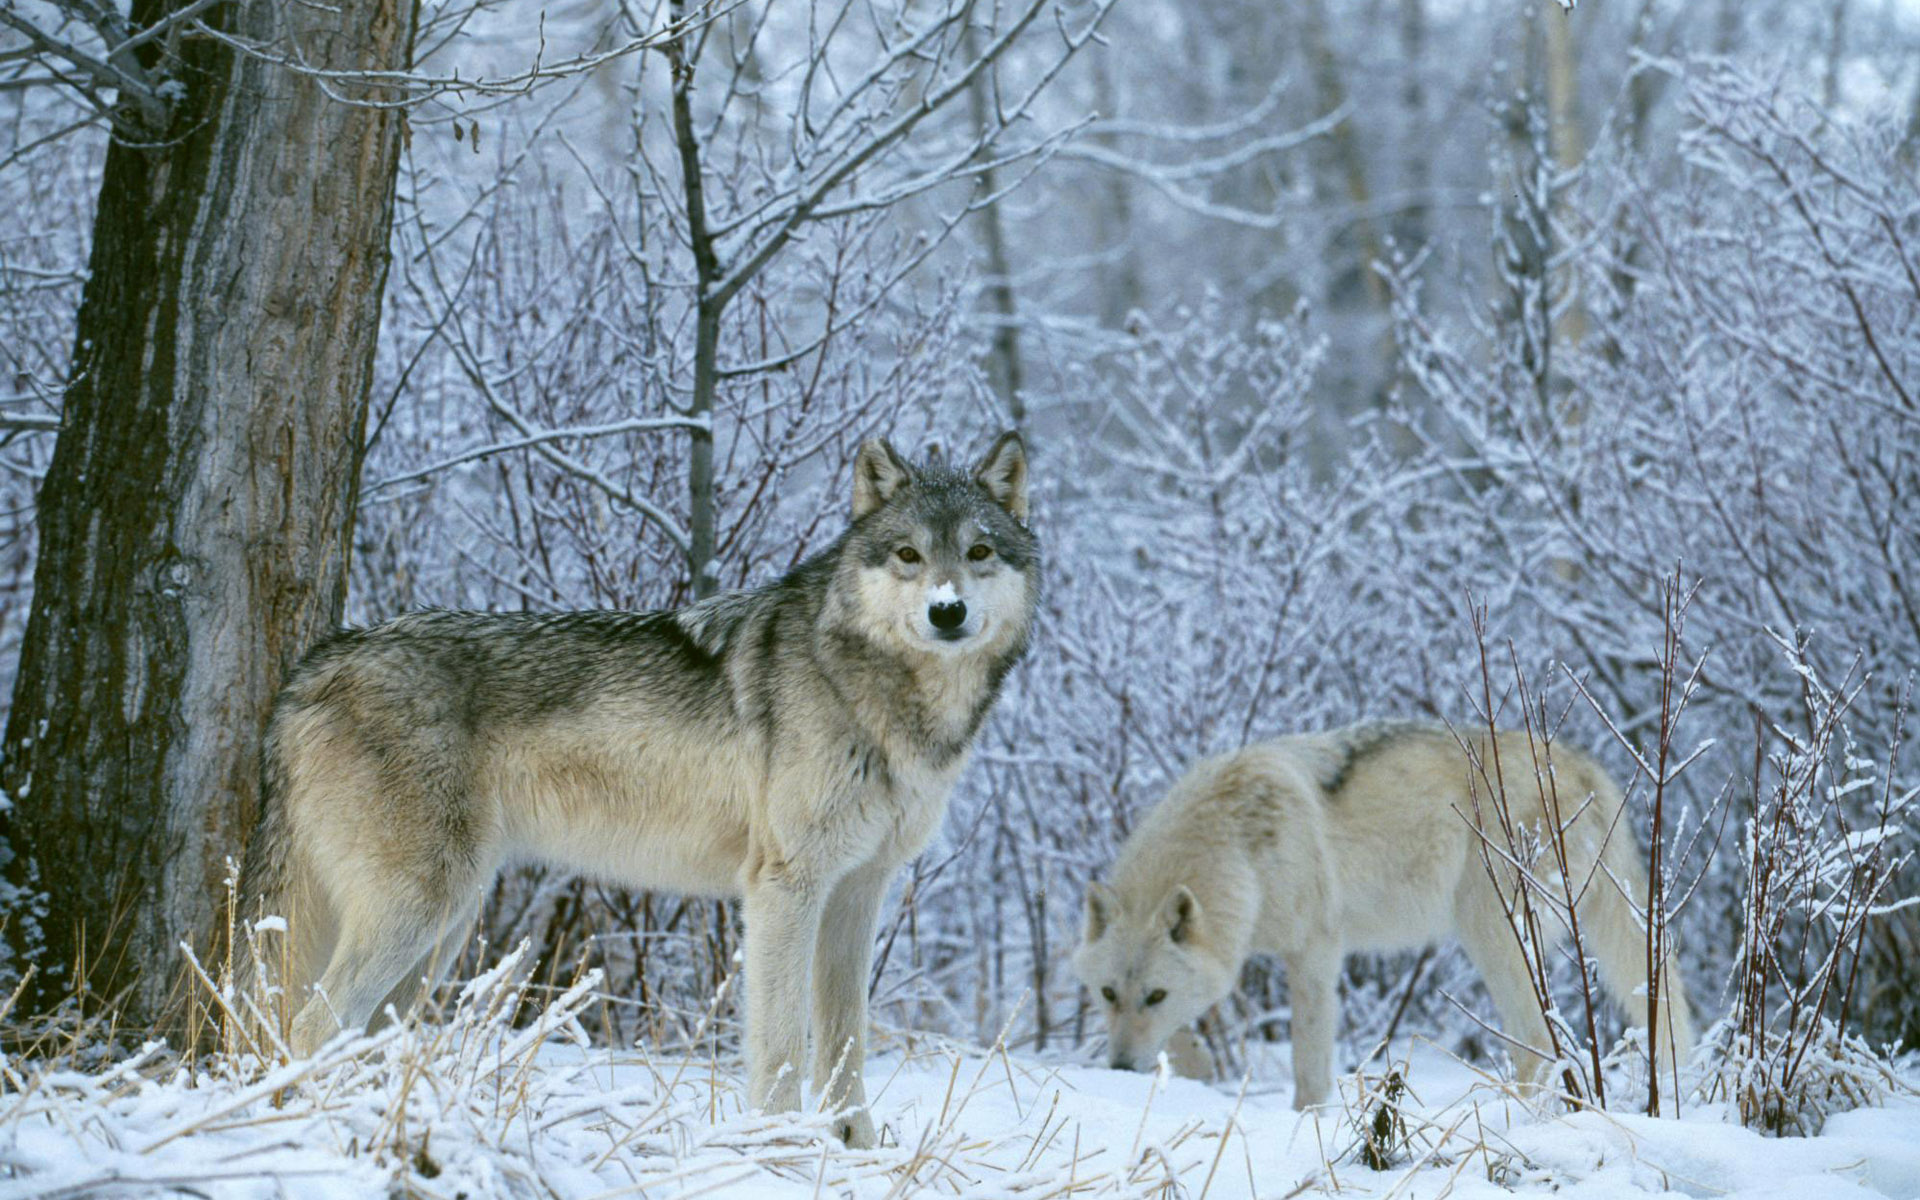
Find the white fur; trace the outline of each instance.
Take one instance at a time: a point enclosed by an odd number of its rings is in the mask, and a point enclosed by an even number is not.
[[[1337,980],[1347,952],[1402,950],[1457,936],[1487,982],[1523,1080],[1538,1083],[1547,1036],[1502,900],[1513,881],[1490,876],[1470,819],[1477,811],[1493,829],[1492,804],[1483,785],[1478,808],[1469,790],[1469,758],[1447,731],[1401,728],[1382,733],[1360,729],[1282,738],[1196,764],[1128,838],[1106,884],[1094,883],[1087,895],[1086,928],[1073,964],[1107,1019],[1110,1058],[1118,1065],[1146,1068],[1169,1038],[1230,992],[1251,953],[1279,954],[1286,964],[1292,1011],[1296,1108],[1328,1098],[1338,1017]],[[1587,952],[1597,958],[1603,983],[1640,1025],[1646,1021],[1644,936],[1621,888],[1645,901],[1645,874],[1624,823],[1609,836],[1621,794],[1591,759],[1556,747],[1553,777],[1563,820],[1574,813],[1568,839],[1571,867],[1584,879],[1598,855],[1603,864],[1578,906]],[[1498,743],[1513,821],[1538,823],[1542,810],[1525,737],[1502,733]],[[1691,1014],[1671,957],[1663,968],[1662,1076],[1670,1079],[1676,1055],[1683,1062],[1692,1040]],[[1482,760],[1495,761],[1482,735]]]

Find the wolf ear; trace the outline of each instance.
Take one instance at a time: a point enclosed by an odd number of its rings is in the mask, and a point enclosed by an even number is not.
[[[974,477],[988,492],[991,497],[1023,524],[1028,518],[1027,461],[1023,440],[1017,431],[1007,431],[999,437],[975,469]]]
[[[855,460],[852,516],[857,520],[885,504],[911,476],[910,468],[884,438],[871,438],[862,442]]]
[[[1090,883],[1084,897],[1084,915],[1083,942],[1089,943],[1099,940],[1117,909],[1118,898],[1111,888],[1103,883],[1096,881]]]
[[[1162,903],[1159,914],[1162,923],[1174,943],[1181,944],[1190,940],[1197,933],[1202,914],[1201,905],[1187,886],[1181,884],[1173,890]]]

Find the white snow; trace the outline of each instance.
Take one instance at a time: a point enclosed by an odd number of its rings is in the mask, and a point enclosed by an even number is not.
[[[951,581],[946,581],[928,591],[927,602],[931,606],[955,603],[959,598],[956,590]]]
[[[494,1196],[1143,1196],[1235,1197],[1304,1195],[1617,1198],[1680,1193],[1762,1200],[1787,1197],[1910,1197],[1920,1192],[1920,1101],[1836,1115],[1816,1139],[1767,1139],[1728,1121],[1720,1108],[1694,1106],[1679,1121],[1597,1112],[1542,1117],[1491,1075],[1420,1045],[1404,1061],[1406,1134],[1382,1171],[1359,1162],[1356,1115],[1343,1106],[1294,1114],[1281,1055],[1260,1062],[1251,1080],[1209,1085],[883,1031],[866,1075],[884,1145],[854,1152],[829,1139],[827,1118],[742,1113],[737,1064],[695,1048],[610,1050],[585,1044],[599,1004],[591,974],[522,1028],[504,1017],[525,994],[501,967],[469,986],[450,1022],[340,1041],[317,1057],[244,1080],[178,1072],[155,1045],[116,1068],[88,1073],[25,1061],[6,1064],[14,1085],[0,1104],[0,1197],[176,1187],[213,1197]]]

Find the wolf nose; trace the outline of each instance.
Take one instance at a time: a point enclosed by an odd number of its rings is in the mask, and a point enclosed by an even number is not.
[[[928,618],[935,628],[944,632],[950,632],[958,629],[964,624],[966,617],[966,607],[963,601],[956,600],[929,605]]]
[[[1122,1071],[1131,1071],[1135,1069],[1134,1061],[1130,1056],[1122,1055],[1115,1055],[1110,1060],[1111,1069]]]

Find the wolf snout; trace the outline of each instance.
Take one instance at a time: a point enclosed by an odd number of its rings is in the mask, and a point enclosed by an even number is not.
[[[942,635],[957,636],[966,622],[967,610],[964,601],[954,600],[930,604],[928,610],[928,620]]]
[[[1124,1054],[1115,1054],[1110,1056],[1110,1065],[1111,1069],[1123,1071],[1136,1071],[1136,1065],[1132,1056]]]

